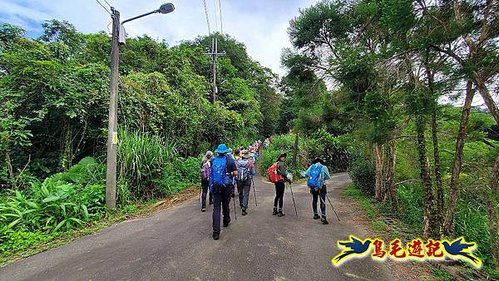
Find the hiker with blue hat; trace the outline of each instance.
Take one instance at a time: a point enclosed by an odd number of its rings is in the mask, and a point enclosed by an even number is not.
[[[312,194],[312,208],[314,213],[313,218],[315,220],[321,218],[321,222],[324,224],[328,224],[326,217],[326,207],[325,203],[327,192],[325,182],[327,180],[331,177],[328,169],[323,160],[319,158],[316,158],[311,165],[304,174],[308,177],[307,184],[310,189],[310,193]],[[317,210],[317,205],[319,196],[321,200],[320,205],[321,213],[322,217],[319,217]]]
[[[210,191],[212,192],[213,200],[213,213],[212,217],[213,221],[213,239],[218,241],[220,234],[220,213],[222,210],[223,216],[223,226],[227,227],[231,221],[230,214],[230,201],[234,191],[234,179],[237,175],[237,168],[236,163],[233,157],[229,156],[230,151],[225,144],[220,144],[214,152],[218,155],[212,159],[211,162]]]

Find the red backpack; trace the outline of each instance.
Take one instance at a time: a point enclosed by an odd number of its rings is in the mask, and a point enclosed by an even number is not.
[[[278,168],[278,162],[275,162],[274,164],[270,166],[267,170],[268,178],[269,176],[269,181],[273,183],[279,182],[284,180],[284,178],[283,176],[278,174],[277,172]]]

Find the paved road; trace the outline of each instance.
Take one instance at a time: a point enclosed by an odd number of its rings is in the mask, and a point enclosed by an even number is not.
[[[198,200],[192,199],[181,205],[146,218],[123,222],[103,230],[94,235],[84,237],[65,246],[44,252],[0,269],[0,280],[151,280],[343,280],[393,280],[385,265],[368,259],[358,259],[345,263],[338,268],[331,265],[330,259],[339,252],[335,241],[347,238],[349,234],[366,235],[364,230],[354,225],[349,205],[336,200],[341,190],[350,180],[346,174],[335,174],[333,178],[333,185],[329,186],[330,196],[336,204],[335,208],[343,219],[340,223],[329,214],[330,225],[323,225],[318,221],[311,219],[311,197],[304,185],[294,185],[293,189],[297,203],[298,217],[294,214],[290,191],[286,188],[284,209],[286,214],[282,219],[272,215],[273,185],[263,182],[260,177],[255,180],[257,190],[258,208],[252,198],[248,216],[243,217],[239,214],[227,229],[223,227],[220,240],[214,241],[211,236],[211,206],[206,213],[200,213]]]

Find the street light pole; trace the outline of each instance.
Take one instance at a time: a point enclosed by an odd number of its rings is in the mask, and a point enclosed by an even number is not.
[[[107,154],[106,190],[106,207],[109,209],[114,209],[116,205],[116,183],[117,149],[117,98],[118,90],[119,68],[119,41],[120,19],[120,15],[119,11],[111,7],[113,24],[112,25],[112,35],[111,58],[111,73],[110,96],[109,104],[108,125]]]
[[[168,3],[161,5],[159,9],[126,20],[121,23],[119,11],[111,7],[112,28],[111,65],[111,73],[110,96],[109,104],[108,125],[107,154],[106,188],[106,207],[113,210],[116,206],[116,188],[117,152],[118,137],[117,126],[117,109],[119,70],[119,48],[120,38],[121,36],[124,40],[125,34],[119,34],[124,31],[122,24],[152,14],[157,13],[166,14],[172,12],[175,8],[172,3]]]

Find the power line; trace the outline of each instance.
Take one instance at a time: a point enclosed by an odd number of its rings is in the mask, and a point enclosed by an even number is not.
[[[98,0],[96,0],[97,3],[110,15],[111,15],[111,12]]]
[[[219,2],[219,8],[220,24],[220,33],[223,34],[223,27],[222,12],[222,7],[221,0],[217,1]]]
[[[107,0],[102,0],[110,7],[112,7]]]
[[[218,17],[217,13],[216,0],[213,0],[214,11],[215,15],[215,20],[216,30],[218,30]]]
[[[208,33],[211,34],[210,24],[209,19],[207,6],[206,1],[207,0],[203,0],[205,13],[207,24],[208,29]]]

